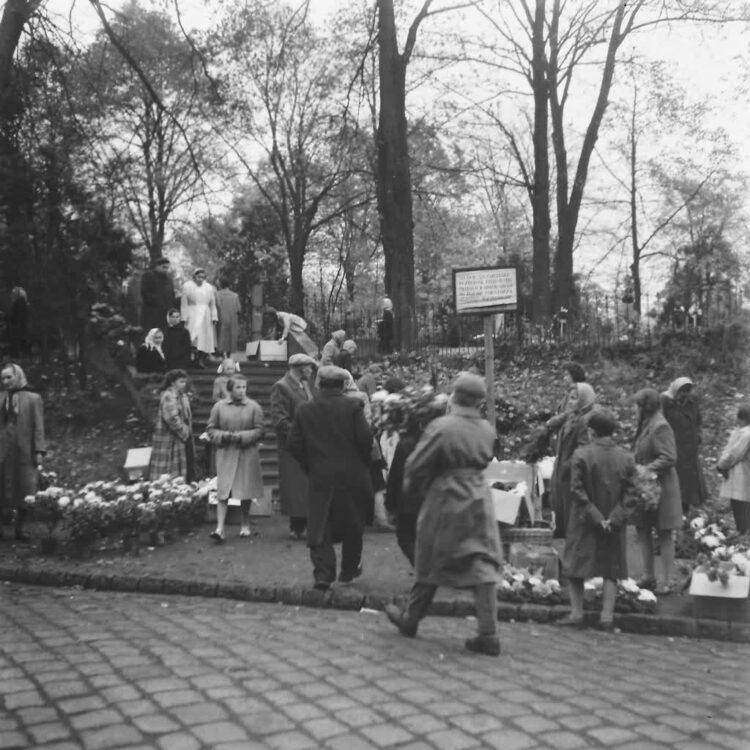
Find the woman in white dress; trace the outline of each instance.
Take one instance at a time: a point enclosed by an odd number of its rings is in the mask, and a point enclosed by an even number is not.
[[[215,349],[215,325],[218,319],[214,287],[206,281],[206,273],[204,269],[196,269],[193,275],[193,280],[185,283],[182,290],[181,307],[181,314],[191,338],[191,345],[198,351],[198,363],[203,367],[209,354],[213,353]]]

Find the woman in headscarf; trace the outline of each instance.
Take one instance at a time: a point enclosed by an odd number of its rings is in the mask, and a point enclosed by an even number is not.
[[[164,373],[166,369],[166,361],[162,346],[164,339],[164,335],[161,329],[154,328],[149,330],[143,343],[139,347],[136,353],[135,363],[136,369],[139,373],[143,374]]]
[[[550,500],[552,509],[555,513],[555,536],[560,539],[565,537],[571,506],[571,461],[573,454],[578,447],[589,442],[589,436],[586,418],[593,408],[596,400],[594,389],[588,383],[575,383],[568,392],[566,418],[559,430],[555,463],[550,483]]]
[[[646,510],[636,524],[637,534],[643,557],[644,577],[639,583],[641,587],[649,588],[662,595],[670,593],[674,570],[675,540],[674,530],[682,525],[682,517],[680,487],[676,469],[677,453],[673,431],[662,413],[660,397],[656,389],[646,388],[636,392],[634,400],[637,411],[638,423],[633,449],[637,463],[653,473],[661,488],[659,503],[657,510]],[[658,533],[661,567],[661,577],[658,584],[655,573],[653,539],[653,530]]]
[[[682,503],[683,513],[687,513],[691,507],[703,504],[708,496],[699,456],[699,448],[701,444],[701,415],[697,401],[693,392],[693,381],[687,377],[680,377],[673,381],[667,390],[661,396],[662,408],[664,417],[674,432],[677,454],[676,469],[679,481]]]
[[[194,449],[192,429],[192,415],[189,400],[186,394],[187,382],[187,372],[178,369],[167,372],[164,378],[153,440],[152,452],[148,476],[153,480],[165,474],[175,477],[181,476],[189,482],[194,479]]]
[[[23,502],[25,496],[33,494],[37,491],[38,478],[46,448],[45,441],[42,399],[39,395],[30,391],[22,368],[14,364],[7,364],[0,371],[0,378],[4,392],[0,393],[0,539],[2,535],[2,517],[10,511],[15,511],[15,538],[19,541],[29,541],[22,529],[24,515]]]

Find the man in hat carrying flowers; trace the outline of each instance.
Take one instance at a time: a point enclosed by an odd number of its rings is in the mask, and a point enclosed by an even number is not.
[[[496,627],[497,612],[496,585],[500,576],[502,550],[489,487],[482,472],[493,458],[495,431],[480,415],[479,408],[487,394],[484,380],[475,374],[461,373],[455,381],[449,413],[431,422],[408,460],[405,468],[404,489],[425,498],[418,516],[415,556],[415,581],[404,611],[394,604],[387,605],[384,611],[403,636],[414,637],[439,585],[473,589],[478,623],[478,635],[465,641],[466,649],[495,657],[501,652]]]
[[[336,366],[323,366],[318,371],[319,391],[312,400],[298,403],[287,442],[287,450],[298,461],[309,480],[307,542],[313,567],[314,587],[325,592],[336,579],[337,562],[333,544],[342,543],[342,556],[339,581],[346,584],[361,575],[362,540],[366,510],[373,501],[369,469],[372,441],[372,435],[364,413],[362,401],[344,396],[344,385],[350,373]]]
[[[287,448],[286,443],[298,405],[311,400],[313,396],[310,382],[316,363],[312,357],[302,353],[297,353],[288,358],[288,372],[272,386],[270,395],[271,417],[277,440],[279,467],[279,497],[282,514],[289,516],[289,534],[292,539],[303,539],[307,528],[308,508],[308,482],[307,477],[301,466]]]

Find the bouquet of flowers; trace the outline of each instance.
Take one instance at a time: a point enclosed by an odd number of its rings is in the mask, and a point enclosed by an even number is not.
[[[644,465],[636,465],[636,471],[635,484],[637,493],[639,498],[639,506],[641,510],[645,512],[654,511],[658,509],[661,497],[661,486],[659,482],[657,474],[649,470]]]
[[[373,409],[373,422],[378,431],[387,433],[400,432],[407,428],[410,422],[415,421],[422,428],[432,420],[446,413],[449,399],[447,394],[435,391],[431,385],[417,386],[408,386],[398,393],[388,394],[384,391],[376,391],[373,395],[371,400]]]

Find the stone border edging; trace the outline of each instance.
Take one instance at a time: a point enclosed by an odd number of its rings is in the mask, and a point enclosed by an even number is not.
[[[376,594],[365,595],[350,589],[335,588],[324,592],[297,586],[285,587],[232,583],[227,584],[146,576],[113,575],[102,573],[80,573],[62,570],[36,570],[27,566],[0,566],[0,581],[54,587],[78,587],[84,589],[138,593],[214,597],[250,602],[277,603],[289,605],[355,611],[365,608],[381,611],[391,600],[404,604],[405,596],[383,597]],[[615,626],[624,632],[641,634],[699,638],[746,643],[750,643],[750,623],[739,623],[723,620],[701,619],[664,615],[627,613],[615,615]],[[517,604],[498,601],[498,621],[531,622],[549,624],[569,613],[569,608],[561,605]],[[440,600],[431,604],[430,613],[437,616],[467,617],[475,614],[473,602],[461,600]],[[586,622],[592,625],[597,621],[598,613],[586,612]]]

